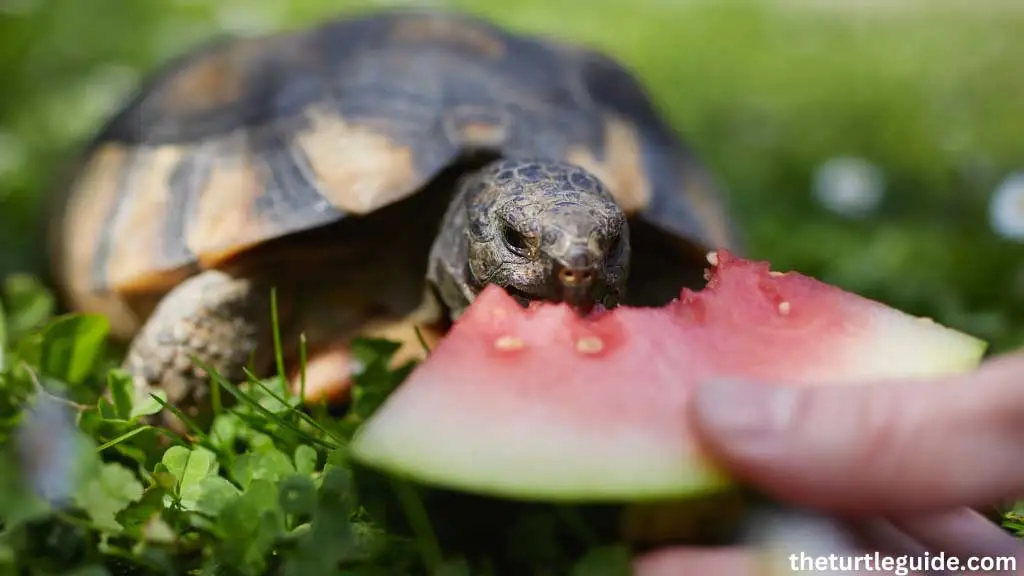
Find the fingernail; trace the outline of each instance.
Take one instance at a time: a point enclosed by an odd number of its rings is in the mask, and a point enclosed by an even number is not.
[[[719,379],[705,382],[698,386],[694,396],[694,408],[696,417],[704,427],[715,432],[735,436],[762,436],[768,434],[777,434],[788,428],[793,414],[798,391],[790,387],[731,379]]]

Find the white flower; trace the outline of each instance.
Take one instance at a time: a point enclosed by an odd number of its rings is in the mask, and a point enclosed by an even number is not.
[[[1004,238],[1024,243],[1024,172],[1016,172],[1005,178],[992,195],[989,206],[989,217],[990,225],[995,232]]]
[[[868,161],[860,158],[850,157],[837,157],[828,160],[819,166],[814,175],[813,192],[818,201],[826,208],[840,215],[857,218],[866,216],[874,212],[882,202],[884,190],[884,177],[881,170]]]

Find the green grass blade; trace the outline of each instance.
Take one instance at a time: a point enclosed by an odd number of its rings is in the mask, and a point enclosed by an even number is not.
[[[429,354],[431,350],[423,334],[421,329],[419,325],[414,325],[414,331],[419,342],[425,352]]]
[[[289,412],[297,416],[302,419],[318,431],[330,437],[338,442],[339,447],[343,441],[302,411],[293,407],[289,406]],[[259,387],[266,393],[279,402],[288,407],[286,399],[276,393],[267,386],[248,369],[243,370],[251,383]],[[275,420],[280,420],[280,418],[270,413]]]
[[[429,573],[433,574],[443,562],[443,555],[440,544],[430,522],[428,514],[421,499],[407,482],[397,479],[390,479],[390,483],[415,534],[416,544]]]
[[[210,383],[211,399],[211,408],[215,417],[221,415],[223,411],[223,406],[220,385],[217,379],[211,379]]]
[[[152,426],[145,425],[123,434],[97,447],[96,451],[97,453],[102,452],[147,430],[153,429]]]
[[[0,302],[0,371],[4,370],[5,362],[5,354],[8,343],[8,338],[6,328],[6,317],[2,300]]]
[[[209,437],[195,421],[186,415],[176,407],[165,401],[154,394],[150,394],[155,400],[181,420],[189,430],[199,438],[201,444],[212,450],[219,455],[222,455],[222,451],[211,441]]]
[[[306,396],[307,377],[306,373],[307,369],[307,339],[304,332],[300,334],[299,354],[300,370],[300,389],[299,398],[304,400]]]
[[[219,380],[221,386],[239,401],[245,403],[264,415],[267,419],[277,423],[283,427],[290,430],[306,441],[314,443],[326,448],[332,449],[337,447],[300,429],[290,422],[282,419],[244,393],[233,384],[229,383],[225,378],[197,358],[193,358],[193,361],[202,369],[213,378]]]
[[[278,306],[277,303],[277,293],[276,288],[271,290],[271,310],[272,330],[274,346],[274,353],[278,376],[284,384],[286,377],[283,348],[280,330]],[[288,386],[284,386],[286,391]]]

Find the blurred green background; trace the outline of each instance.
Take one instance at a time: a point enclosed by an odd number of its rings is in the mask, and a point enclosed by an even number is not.
[[[473,11],[517,29],[546,33],[602,47],[637,71],[669,118],[710,165],[729,191],[753,256],[772,259],[778,268],[794,268],[918,314],[927,315],[990,340],[997,351],[1024,345],[1024,177],[1014,181],[1013,174],[1024,167],[1024,5],[1018,1],[802,0],[751,2],[669,0],[548,2],[544,0],[474,0],[430,3]],[[220,33],[249,34],[297,26],[346,11],[394,3],[329,0],[0,0],[0,276],[15,271],[38,272],[42,265],[39,201],[68,156],[150,69],[204,39]]]

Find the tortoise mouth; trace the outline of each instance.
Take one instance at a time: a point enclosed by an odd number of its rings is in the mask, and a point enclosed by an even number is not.
[[[587,316],[599,309],[605,308],[604,294],[595,294],[589,290],[587,294],[581,294],[578,290],[560,294],[559,296],[538,296],[514,287],[502,287],[509,296],[513,297],[520,305],[526,308],[533,302],[544,302],[557,304],[562,303],[566,304],[581,316]]]
[[[507,294],[508,294],[518,301],[521,306],[528,307],[531,302],[541,300],[545,300],[515,287],[509,286],[507,287],[503,287]]]

